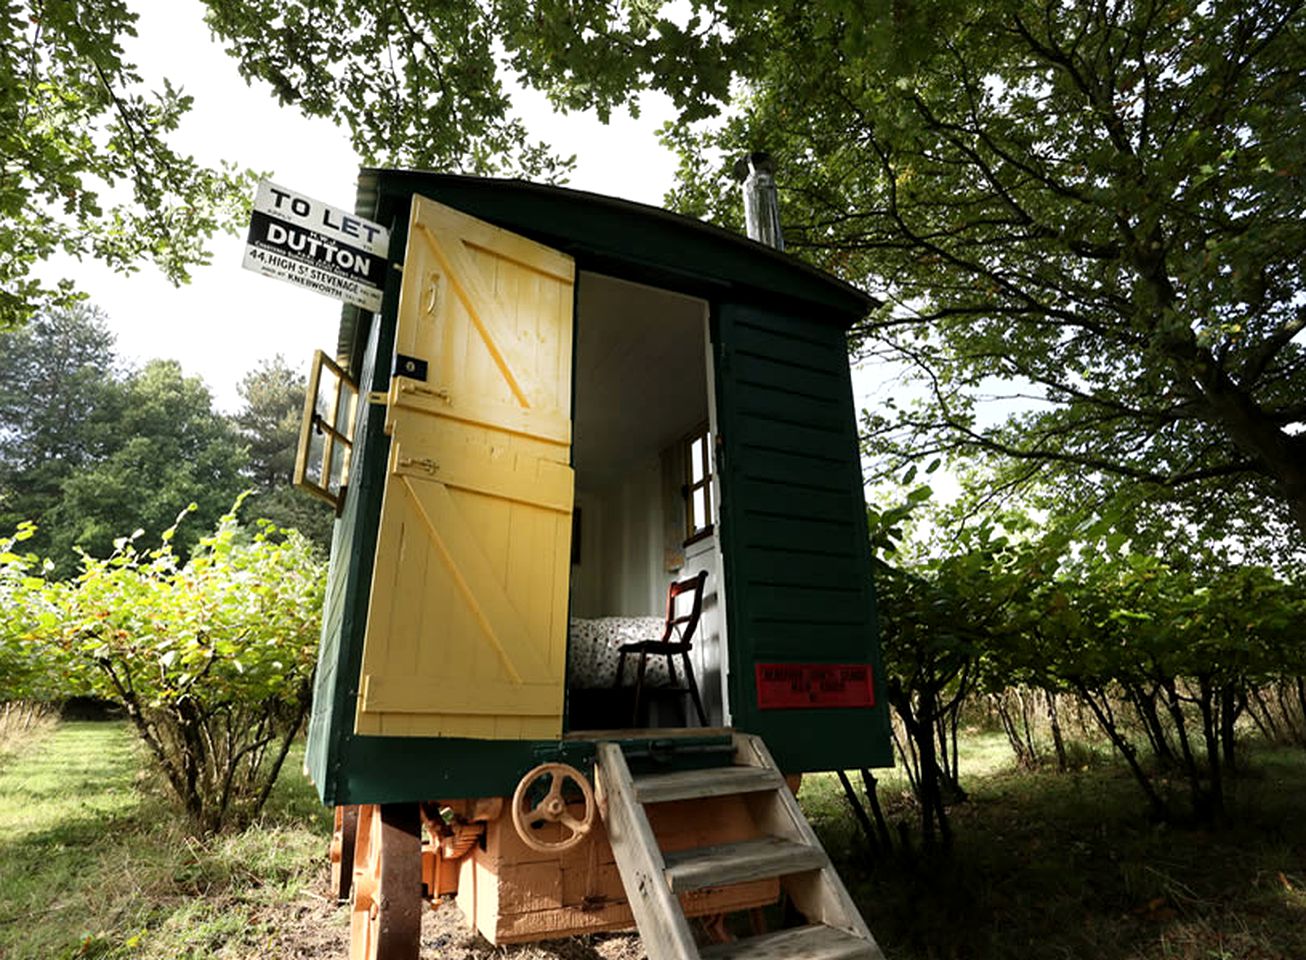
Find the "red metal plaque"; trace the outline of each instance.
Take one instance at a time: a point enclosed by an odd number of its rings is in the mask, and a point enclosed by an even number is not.
[[[871,708],[875,704],[872,671],[869,664],[828,664],[758,663],[756,667],[757,702],[760,709],[811,708]]]

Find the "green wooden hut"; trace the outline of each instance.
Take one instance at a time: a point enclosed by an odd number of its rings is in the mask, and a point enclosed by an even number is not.
[[[475,822],[468,802],[510,797],[539,763],[566,763],[588,779],[605,745],[624,752],[634,776],[703,766],[713,751],[760,743],[783,774],[891,765],[854,404],[846,348],[846,330],[874,305],[862,292],[768,247],[703,223],[648,206],[549,185],[370,168],[360,174],[356,213],[391,229],[390,265],[381,312],[344,310],[336,358],[316,365],[301,454],[304,482],[335,505],[337,515],[306,765],[324,803],[345,810],[380,804],[365,830],[380,831],[385,810],[426,811],[427,849],[445,833],[438,823]],[[669,587],[679,582],[699,608],[690,644],[640,652],[639,644],[663,639]],[[439,856],[427,855],[423,882],[432,897],[457,883],[437,877]],[[377,841],[358,848],[376,872]],[[357,841],[345,837],[344,869]],[[481,832],[477,857],[494,846]],[[413,834],[416,812],[398,826]]]

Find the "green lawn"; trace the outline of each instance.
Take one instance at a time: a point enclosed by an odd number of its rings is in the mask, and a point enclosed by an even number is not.
[[[1306,749],[1258,749],[1236,787],[1233,825],[1216,831],[1149,824],[1140,792],[1124,770],[1112,762],[1097,762],[1071,774],[1015,772],[1001,735],[970,735],[963,741],[962,778],[971,800],[950,810],[957,838],[952,857],[939,861],[897,851],[875,863],[857,830],[835,776],[807,777],[800,797],[889,959],[982,958],[986,960],[1306,960]],[[881,775],[882,794],[892,823],[915,820],[903,801],[901,780]]]
[[[172,812],[153,791],[141,790],[142,757],[131,730],[121,723],[66,723],[0,764],[0,956],[8,960],[57,960],[74,957],[177,959],[186,958],[311,956],[286,942],[288,936],[311,940],[311,931],[295,931],[296,923],[343,924],[343,914],[313,893],[324,867],[324,841],[330,826],[301,776],[284,777],[263,824],[243,835],[202,842],[186,837]]]
[[[805,777],[801,799],[890,960],[1306,960],[1306,750],[1257,750],[1235,789],[1235,823],[1219,832],[1150,825],[1135,785],[1116,764],[1098,760],[1071,774],[1015,772],[1002,736],[970,732],[963,741],[962,772],[971,800],[951,809],[958,842],[951,858],[933,861],[899,851],[873,862],[833,775]],[[187,838],[173,812],[143,778],[143,757],[128,726],[117,723],[67,723],[0,761],[0,959],[59,960],[77,957],[156,960],[343,960],[345,911],[324,899],[325,844],[330,822],[291,757],[264,820],[241,835],[201,841]],[[499,951],[450,932],[434,937],[422,957],[606,957],[584,945]],[[892,823],[913,820],[900,774],[880,770],[881,794]],[[460,931],[462,922],[443,912],[449,931]]]

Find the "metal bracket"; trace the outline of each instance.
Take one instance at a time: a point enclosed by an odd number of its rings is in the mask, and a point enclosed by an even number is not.
[[[393,375],[402,376],[425,382],[428,376],[428,362],[423,359],[402,354],[396,354]]]

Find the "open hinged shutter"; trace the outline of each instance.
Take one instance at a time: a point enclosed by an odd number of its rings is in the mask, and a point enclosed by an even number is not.
[[[363,654],[356,727],[359,734],[520,739],[560,736],[564,681],[573,473],[569,467],[574,263],[569,257],[423,198],[414,196],[398,311],[395,370],[388,399],[387,428],[392,437]]]

